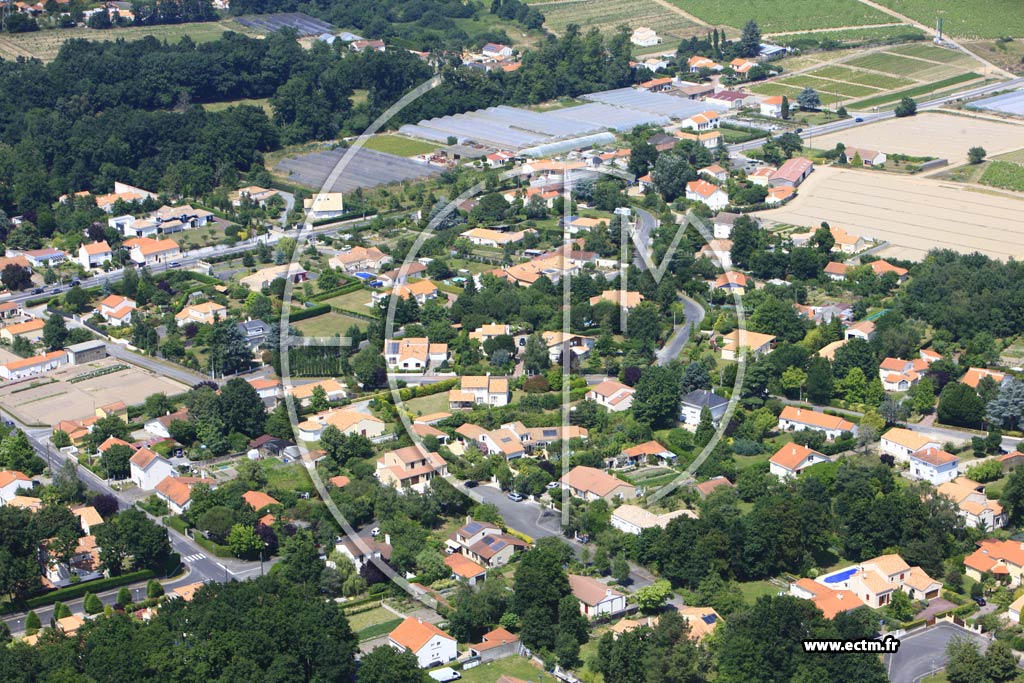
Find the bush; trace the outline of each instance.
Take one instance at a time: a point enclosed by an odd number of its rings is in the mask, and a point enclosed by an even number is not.
[[[76,599],[81,597],[88,592],[101,592],[152,578],[155,574],[150,570],[142,570],[124,574],[120,576],[101,579],[57,590],[28,599],[25,603],[30,609],[53,604],[59,601]]]
[[[132,597],[130,589],[126,587],[121,587],[117,594],[117,603],[122,606],[129,605],[132,601]]]
[[[544,393],[550,391],[550,384],[545,376],[541,375],[537,375],[527,378],[523,383],[523,390],[527,393]]]
[[[83,602],[83,608],[86,613],[92,615],[98,614],[103,611],[103,604],[95,594],[91,593],[87,593]]]
[[[158,580],[152,579],[147,583],[147,598],[154,599],[164,595],[164,589]]]
[[[37,613],[33,610],[28,613],[25,624],[25,631],[26,635],[33,635],[37,633],[41,627],[41,623]]]

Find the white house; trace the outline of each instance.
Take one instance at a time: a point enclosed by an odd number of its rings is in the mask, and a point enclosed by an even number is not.
[[[595,402],[612,412],[619,412],[631,409],[633,399],[634,389],[618,381],[607,379],[591,387],[586,394],[585,398]]]
[[[460,378],[460,388],[449,391],[449,409],[471,408],[475,405],[502,406],[508,405],[510,394],[508,377],[488,376],[464,376]]]
[[[878,166],[884,164],[887,160],[887,156],[885,153],[875,150],[857,147],[846,147],[844,152],[847,163],[852,163],[858,155],[865,166]]]
[[[699,180],[688,182],[686,188],[686,199],[692,201],[701,201],[713,210],[719,210],[725,208],[729,203],[729,198],[724,189],[700,178]]]
[[[435,367],[449,361],[448,345],[443,343],[432,343],[426,338],[406,338],[397,340],[385,340],[385,357],[387,365],[402,370],[425,370],[428,366]]]
[[[656,514],[638,506],[626,504],[620,506],[613,511],[610,520],[611,525],[615,528],[626,533],[638,535],[645,529],[656,527],[664,528],[673,519],[682,516],[696,517],[695,513],[690,510],[683,509],[661,514]]]
[[[18,495],[20,490],[30,490],[33,486],[31,479],[21,472],[14,470],[2,470],[0,473],[0,505],[5,505],[13,498]]]
[[[481,52],[485,57],[498,60],[511,58],[514,52],[512,48],[504,44],[492,43],[488,43],[482,47]]]
[[[176,242],[170,239],[154,239],[147,237],[139,237],[125,241],[124,246],[129,247],[131,260],[135,263],[141,265],[151,265],[159,263],[169,262],[181,257],[180,248]]]
[[[112,250],[106,241],[102,241],[89,244],[82,244],[79,249],[78,256],[78,261],[81,266],[86,269],[98,268],[112,259]]]
[[[175,475],[175,468],[168,460],[148,448],[141,448],[130,458],[130,479],[138,487],[143,490],[153,490],[164,478]]]
[[[717,425],[727,409],[729,401],[711,391],[702,389],[693,391],[684,396],[681,403],[680,419],[686,426],[695,428],[699,425],[703,409],[706,407],[710,412],[713,423]]]
[[[408,617],[389,634],[388,644],[399,651],[408,651],[414,654],[421,668],[428,668],[454,660],[458,657],[457,640],[432,624],[413,617]]]
[[[642,47],[650,47],[660,44],[662,40],[653,29],[646,27],[637,27],[630,36],[630,42],[635,45]]]
[[[929,448],[938,448],[942,445],[939,440],[921,433],[902,428],[892,428],[882,435],[880,442],[880,450],[882,454],[892,456],[896,461],[909,462],[910,455],[917,451]]]
[[[132,313],[137,307],[137,303],[132,299],[127,297],[111,294],[104,298],[97,309],[98,314],[109,324],[116,327],[123,325],[131,325]]]
[[[188,412],[187,408],[182,408],[181,410],[151,419],[144,423],[144,430],[148,433],[160,438],[165,439],[171,438],[168,428],[171,423],[178,420],[188,420]]]
[[[811,410],[803,409],[792,406],[786,406],[780,414],[779,419],[779,429],[786,431],[801,431],[810,429],[824,432],[829,441],[837,438],[844,432],[856,433],[856,425],[849,421],[842,418]]]
[[[315,221],[337,217],[344,214],[343,192],[325,192],[318,194],[311,198],[306,198],[303,203],[303,207],[311,221]]]
[[[770,468],[770,473],[781,479],[785,479],[795,477],[806,468],[816,464],[830,461],[827,457],[807,447],[794,443],[788,443],[778,450],[769,460]]]
[[[958,477],[959,457],[935,447],[930,447],[909,454],[909,468],[906,475],[913,479],[924,480],[936,486],[952,481]]]
[[[762,116],[766,116],[778,118],[782,116],[782,110],[783,96],[779,95],[777,96],[772,96],[762,99],[760,103],[760,113]]]
[[[581,613],[590,620],[602,615],[614,615],[624,611],[626,607],[626,595],[593,578],[585,576],[570,574],[568,578],[573,595],[579,600]]]

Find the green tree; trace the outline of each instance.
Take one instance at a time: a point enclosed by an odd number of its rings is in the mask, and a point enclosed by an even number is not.
[[[53,604],[52,613],[52,620],[58,620],[72,616],[72,613],[69,607],[61,601],[58,601]]]
[[[228,507],[221,505],[213,505],[196,518],[196,527],[205,533],[210,539],[219,544],[224,544],[235,522],[235,513]]]
[[[100,557],[102,565],[113,575],[118,575],[128,566],[135,569],[160,569],[172,551],[166,529],[153,523],[142,511],[133,508],[124,511],[109,519],[94,531],[97,543],[100,547]]]
[[[416,656],[408,651],[400,652],[385,644],[376,648],[368,654],[362,657],[356,679],[357,683],[430,683],[426,672],[420,668]]]
[[[956,637],[947,644],[946,651],[947,658],[946,675],[950,683],[986,683],[985,659],[981,653],[976,643],[972,640]]]
[[[13,430],[0,440],[0,469],[15,470],[31,475],[39,474],[43,471],[45,464],[36,454],[24,433],[19,430]]]
[[[285,541],[281,548],[281,571],[283,576],[293,583],[315,585],[323,568],[323,564],[320,560],[312,535],[308,532],[303,531],[297,533]]]
[[[932,411],[935,404],[935,387],[933,381],[927,376],[921,378],[918,383],[912,386],[908,394],[911,400],[911,405],[914,411],[921,414],[926,414]]]
[[[713,437],[715,432],[715,427],[711,413],[707,406],[703,406],[701,410],[700,419],[694,435],[694,442],[697,446],[702,447],[709,443]]]
[[[47,319],[44,325],[43,332],[43,341],[44,345],[48,351],[56,351],[63,348],[68,336],[68,331],[63,317],[59,314],[53,313]]]
[[[898,590],[893,592],[892,598],[887,608],[892,617],[899,621],[907,621],[913,618],[914,614],[914,607],[908,595],[903,590]]]
[[[744,27],[737,45],[739,56],[743,57],[752,58],[759,56],[761,49],[761,42],[762,36],[761,31],[757,23],[750,19]]]
[[[899,102],[895,108],[894,111],[896,117],[907,117],[915,115],[917,111],[917,106],[915,101],[909,97],[904,97]]]
[[[147,396],[144,402],[143,410],[146,415],[152,418],[164,416],[174,410],[174,406],[165,393],[159,392]]]
[[[676,370],[669,366],[652,365],[644,369],[636,385],[633,403],[633,413],[637,421],[657,429],[671,427],[678,417],[680,409],[681,393],[681,384]]]
[[[558,619],[558,605],[562,598],[570,594],[569,582],[563,567],[569,560],[572,554],[570,548],[558,538],[537,539],[535,548],[523,556],[515,575],[511,610],[519,616],[523,625],[521,636],[524,645],[533,649],[554,649]]]
[[[638,343],[641,348],[648,349],[653,348],[660,335],[660,325],[661,317],[657,305],[652,302],[644,301],[630,311],[627,320],[627,336]]]
[[[327,410],[330,406],[325,388],[321,384],[317,384],[313,389],[310,399],[310,407],[316,412],[321,412]]]
[[[132,603],[132,597],[131,590],[126,586],[122,586],[119,590],[117,594],[116,602],[120,605],[124,606],[128,605]]]
[[[973,146],[968,151],[968,159],[971,164],[979,164],[983,161],[987,154],[986,150],[979,146]]]
[[[82,313],[88,305],[90,298],[88,292],[80,287],[75,286],[68,290],[64,296],[64,306],[67,311],[74,314]]]
[[[90,592],[84,596],[83,605],[83,610],[88,614],[93,615],[101,613],[103,610],[103,604],[96,595]]]
[[[790,117],[790,105],[789,100],[787,96],[783,95],[780,110],[780,115],[783,120],[788,120]]]
[[[634,592],[634,599],[641,610],[647,613],[654,613],[658,611],[672,595],[672,591],[670,582],[666,580],[659,580],[648,586],[643,587]]]
[[[1024,467],[1017,467],[1012,470],[1004,487],[1000,500],[1000,504],[1006,509],[1010,523],[1015,525],[1024,520]]]
[[[937,416],[940,422],[945,424],[968,427],[980,427],[985,415],[985,405],[974,389],[968,385],[958,382],[948,382],[941,392],[937,409]]]
[[[363,348],[351,358],[351,365],[356,378],[364,389],[370,390],[386,386],[387,381],[385,360],[378,349],[371,346]]]
[[[255,389],[249,382],[241,378],[233,378],[221,386],[217,403],[220,415],[228,432],[237,432],[252,438],[262,435],[266,420],[265,406]]]
[[[821,106],[821,100],[816,90],[810,87],[805,87],[797,97],[797,103],[800,108],[805,111],[813,111],[819,109]]]
[[[1002,683],[1017,680],[1020,672],[1017,663],[1016,657],[1007,641],[996,639],[990,643],[984,657],[984,670],[990,680],[994,683]]]
[[[30,610],[26,617],[25,624],[25,631],[26,635],[35,635],[41,629],[41,622],[37,613],[33,610]]]
[[[164,595],[164,589],[161,583],[157,579],[152,579],[147,582],[147,598],[152,599],[158,598]]]
[[[263,547],[263,542],[255,531],[253,527],[245,524],[234,524],[231,528],[226,539],[228,547],[235,556],[241,558],[251,557],[258,553]]]
[[[816,356],[809,361],[808,365],[806,386],[807,399],[817,404],[827,404],[832,396],[833,388],[833,380],[831,363],[827,359]]]
[[[806,372],[799,368],[793,367],[789,367],[782,373],[780,381],[783,388],[789,393],[803,388],[807,382],[808,377]]]
[[[617,555],[611,562],[611,574],[614,579],[620,583],[624,582],[629,578],[630,570],[628,561],[621,555]]]
[[[551,365],[549,352],[542,336],[540,332],[535,332],[528,337],[523,356],[524,371],[530,375],[540,374],[547,370]]]
[[[134,453],[131,447],[120,444],[116,444],[107,448],[103,453],[100,459],[100,463],[105,477],[109,479],[121,480],[129,478],[130,474],[130,469],[129,462]]]

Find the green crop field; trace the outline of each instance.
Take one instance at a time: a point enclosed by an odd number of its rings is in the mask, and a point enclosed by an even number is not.
[[[713,25],[724,25],[741,28],[751,19],[757,22],[763,33],[775,33],[791,31],[834,28],[849,26],[892,23],[893,18],[855,0],[833,0],[829,2],[812,0],[669,0],[684,10]]]
[[[367,140],[364,146],[365,148],[404,157],[409,157],[432,152],[438,149],[439,145],[420,141],[397,135],[375,135]]]
[[[939,10],[942,10],[943,28],[949,35],[972,38],[996,38],[1006,36],[1024,36],[1024,14],[1020,0],[943,0],[939,3],[935,0],[877,0],[880,4],[928,26],[934,26],[939,17]]]
[[[749,87],[750,91],[760,95],[774,96],[775,95],[786,95],[792,99],[799,94],[802,89],[794,86],[789,86],[776,82],[769,82],[754,85]]]
[[[889,52],[939,62],[966,66],[970,66],[976,63],[974,59],[964,53],[950,49],[942,48],[927,44],[909,44],[886,49]]]
[[[977,73],[966,73],[939,81],[925,84],[910,89],[895,91],[882,95],[852,103],[850,107],[854,109],[865,109],[894,102],[905,97],[910,97],[920,101],[926,95],[970,81],[981,78]]]
[[[1024,191],[1024,166],[1015,163],[1004,161],[992,161],[988,166],[980,179],[980,183],[996,187],[1017,191]]]
[[[861,71],[843,66],[832,65],[808,73],[812,76],[844,81],[884,89],[892,89],[911,86],[915,82],[909,79]]]
[[[538,8],[545,16],[545,27],[558,34],[562,34],[568,24],[578,24],[584,31],[594,26],[604,32],[614,31],[620,25],[635,27],[644,26],[652,28],[662,37],[671,36],[678,38],[691,35],[698,26],[685,17],[650,0],[632,0],[628,3],[621,0],[577,0],[559,2],[548,5],[539,3]],[[669,49],[675,49],[678,41],[666,41]],[[641,52],[655,51],[656,47],[640,48]]]
[[[809,75],[800,75],[782,79],[780,83],[796,86],[801,88],[810,87],[821,93],[835,93],[850,98],[862,97],[877,94],[880,89],[857,84],[841,82],[819,78]]]
[[[951,76],[960,71],[956,67],[933,64],[922,60],[884,52],[862,56],[845,63],[848,65],[901,76],[906,76],[920,80],[927,80],[938,79]]]
[[[95,41],[136,40],[148,36],[153,36],[163,41],[176,42],[186,35],[197,43],[208,42],[220,38],[226,30],[253,35],[256,34],[231,20],[226,21],[161,25],[153,26],[117,28],[101,30],[82,27],[71,29],[58,29],[44,30],[30,33],[8,34],[0,34],[0,57],[13,59],[19,56],[28,57],[35,57],[43,61],[52,61],[65,41],[75,38],[80,38]]]
[[[880,44],[905,40],[922,40],[925,35],[923,31],[912,26],[904,24],[895,24],[891,26],[882,26],[866,28],[853,28],[831,31],[827,30],[804,33],[778,34],[772,36],[772,42],[781,45],[805,45],[810,44],[814,41],[834,41],[849,46],[864,45],[873,43]]]

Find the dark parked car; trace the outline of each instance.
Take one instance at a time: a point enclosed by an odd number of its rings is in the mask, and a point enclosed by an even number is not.
[[[468,480],[463,483],[464,487],[469,488],[474,488],[478,486],[478,481]]]
[[[976,597],[972,599],[975,601],[978,606],[983,607],[987,605],[987,601],[982,597]]]

